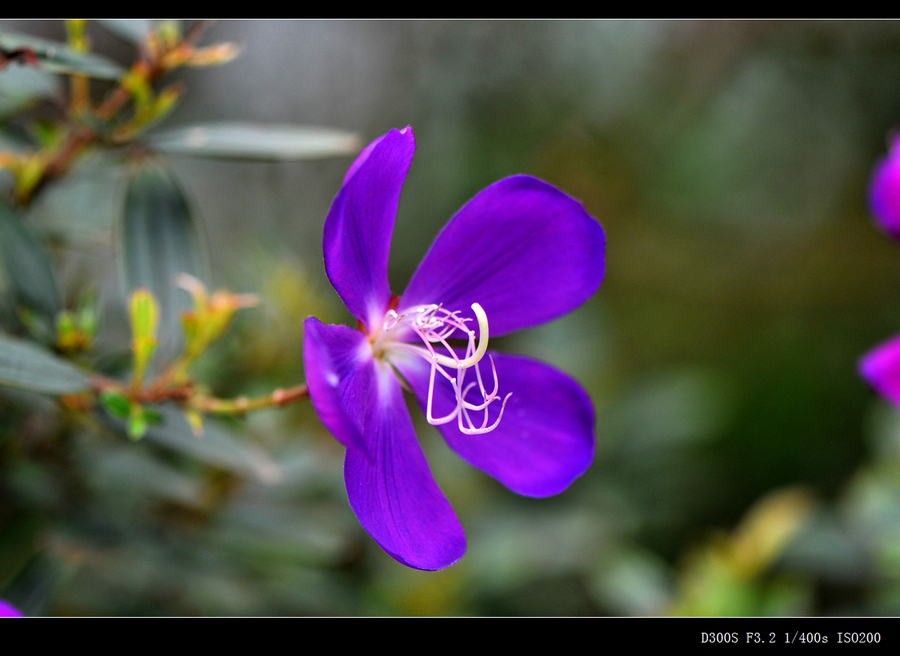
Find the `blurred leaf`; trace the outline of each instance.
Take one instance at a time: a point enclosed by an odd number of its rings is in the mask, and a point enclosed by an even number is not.
[[[189,361],[202,353],[213,342],[221,337],[231,323],[233,316],[238,309],[255,306],[258,302],[257,296],[247,294],[235,294],[227,290],[217,290],[211,298],[202,282],[188,275],[181,275],[178,280],[179,286],[193,295],[195,308],[182,314],[183,329],[186,341],[185,358]]]
[[[316,561],[324,562],[331,561],[345,549],[349,533],[354,531],[353,526],[343,519],[347,515],[330,512],[334,509],[329,506],[321,508],[290,502],[279,504],[267,498],[257,500],[241,500],[223,510],[217,529],[217,537],[234,549],[242,551],[256,559],[283,559],[303,562]]]
[[[602,559],[602,565],[593,581],[593,592],[603,604],[617,615],[645,616],[656,615],[670,603],[672,595],[672,583],[668,567],[664,560],[649,552],[631,548]]]
[[[135,440],[141,439],[146,433],[148,427],[148,423],[144,414],[141,404],[132,404],[131,411],[127,420],[127,433],[130,439]]]
[[[135,110],[131,120],[117,128],[114,132],[112,138],[116,141],[122,143],[132,140],[151,125],[160,121],[168,115],[175,107],[184,90],[184,86],[178,82],[169,86],[156,95],[146,75],[136,69],[127,74],[123,79],[122,86],[132,94]]]
[[[124,76],[121,82],[121,86],[131,94],[135,107],[135,111],[139,114],[145,112],[148,104],[150,103],[153,96],[153,88],[147,76],[142,72],[134,68]]]
[[[103,405],[110,414],[119,418],[124,419],[130,415],[131,409],[131,401],[125,395],[120,392],[111,390],[106,390],[101,393],[100,399]]]
[[[121,211],[121,194],[123,171],[120,162],[95,151],[83,154],[77,166],[52,184],[42,188],[29,207],[28,221],[41,228],[43,234],[53,234],[66,242],[75,241],[80,242],[91,241],[107,245],[114,219]]]
[[[184,193],[169,171],[155,162],[144,162],[129,180],[122,219],[121,244],[127,295],[140,288],[148,289],[159,302],[160,323],[159,330],[159,360],[168,361],[180,350],[181,340],[180,319],[182,312],[189,308],[188,295],[176,288],[175,280],[179,274],[186,273],[205,280],[206,259],[200,231]]]
[[[17,302],[42,315],[52,326],[60,307],[56,278],[51,266],[49,255],[43,245],[26,227],[18,216],[4,204],[0,202],[0,255],[5,263],[9,279],[13,285]]]
[[[681,370],[656,375],[643,382],[616,403],[606,421],[627,433],[628,439],[622,446],[629,454],[639,458],[668,456],[666,451],[709,440],[720,434],[733,419],[734,405],[731,379],[719,372],[686,368]]]
[[[22,64],[16,64],[5,67],[2,72],[2,84],[0,84],[0,118],[8,117],[24,109],[36,100],[55,96],[60,91],[60,84],[59,79],[33,67]]]
[[[74,572],[74,567],[64,559],[64,555],[49,551],[36,554],[10,584],[3,594],[27,617],[34,617],[46,615],[52,611],[53,600]]]
[[[279,466],[270,456],[253,445],[244,443],[225,429],[213,421],[207,421],[204,425],[203,437],[197,437],[180,410],[169,407],[159,408],[163,420],[161,424],[149,426],[144,439],[151,442],[179,452],[211,465],[237,473],[250,476],[264,483],[274,483],[280,481],[283,475]]]
[[[692,118],[672,133],[677,140],[668,154],[674,159],[663,163],[654,173],[663,177],[649,186],[671,214],[685,221],[715,221],[764,236],[802,232],[823,224],[840,214],[837,189],[853,176],[852,168],[860,140],[846,128],[854,110],[847,105],[849,78],[839,69],[819,73],[809,70],[809,75],[799,79],[797,63],[768,53],[748,55],[722,83],[722,88],[697,112],[684,113]],[[818,75],[826,76],[810,85]]]
[[[85,334],[92,338],[96,333],[98,321],[97,312],[97,299],[96,295],[91,289],[84,293],[79,301],[77,312],[77,318],[76,323]]]
[[[195,156],[265,160],[307,160],[349,156],[358,153],[361,148],[360,138],[352,133],[334,129],[310,126],[269,126],[238,123],[211,123],[176,128],[158,133],[149,138],[149,142],[155,149],[165,152]]]
[[[53,394],[68,394],[86,391],[90,388],[88,374],[63,360],[26,341],[0,334],[0,384]]]
[[[239,54],[240,49],[236,44],[230,43],[220,43],[208,47],[197,49],[193,49],[186,61],[187,65],[200,67],[205,66],[218,65],[230,62]]]
[[[809,520],[813,507],[813,500],[809,492],[801,488],[790,488],[770,493],[754,504],[731,535],[719,533],[688,556],[679,578],[678,593],[668,611],[671,616],[743,616],[778,613],[798,615],[797,608],[807,605],[808,591],[804,583],[778,579],[770,580],[763,575],[770,570]]]
[[[868,582],[873,579],[871,554],[873,546],[867,542],[872,532],[855,530],[853,523],[826,508],[818,508],[807,525],[785,551],[782,561],[787,571],[803,573],[827,584],[850,585],[863,581]]]
[[[735,532],[734,536],[732,557],[735,569],[741,576],[748,577],[754,576],[772,565],[808,521],[813,507],[813,499],[806,490],[798,488],[773,492],[757,502],[748,512]]]
[[[106,58],[93,53],[80,53],[61,43],[27,35],[7,33],[0,33],[0,48],[7,50],[14,50],[20,48],[29,48],[33,50],[40,64],[41,69],[51,73],[64,74],[70,75],[75,74],[97,79],[110,80],[118,80],[124,73],[124,69],[114,62]]]
[[[171,48],[177,45],[181,41],[183,32],[181,23],[177,20],[166,19],[158,21],[154,26],[155,32],[154,36],[158,39],[157,46],[161,44],[165,48]]]
[[[603,556],[609,545],[607,526],[599,514],[589,511],[571,510],[540,513],[536,510],[526,515],[514,512],[508,507],[481,518],[481,525],[467,526],[471,539],[479,541],[479,551],[468,555],[469,564],[479,570],[478,586],[486,590],[499,590],[508,589],[523,582],[589,570],[596,559]]]
[[[68,40],[68,45],[78,52],[86,52],[90,50],[91,45],[87,35],[87,25],[88,21],[85,19],[68,19],[66,22],[66,29]]]
[[[678,595],[666,614],[673,616],[751,616],[759,614],[760,599],[762,592],[761,585],[754,579],[747,580],[738,576],[721,549],[721,544],[715,544],[690,555],[685,568],[680,577]]]
[[[96,474],[92,483],[97,484],[111,495],[117,503],[133,503],[135,496],[142,499],[145,493],[197,508],[202,502],[202,482],[179,471],[169,463],[133,445],[118,446],[114,441],[101,446],[94,445],[90,453],[91,461]]]
[[[71,355],[85,351],[91,348],[97,327],[96,300],[96,295],[91,292],[86,292],[79,301],[79,306],[77,311],[64,310],[57,315],[55,347],[62,353],[66,355]]]
[[[156,21],[149,19],[104,19],[97,22],[112,33],[138,46],[142,45],[149,34],[152,30]]]
[[[132,347],[134,354],[134,382],[139,385],[142,380],[144,372],[152,357],[157,347],[157,332],[159,320],[159,306],[155,298],[148,290],[142,288],[134,291],[131,296],[129,304],[129,312],[132,329]]]

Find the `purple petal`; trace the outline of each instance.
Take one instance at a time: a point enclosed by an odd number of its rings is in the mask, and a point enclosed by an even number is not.
[[[363,421],[374,374],[374,360],[365,334],[342,325],[326,325],[313,316],[304,321],[304,364],[311,401],[320,419],[338,441],[348,447],[352,446],[366,453],[366,443],[363,437]]]
[[[0,617],[23,617],[23,615],[20,611],[10,604],[0,599]]]
[[[878,346],[861,359],[859,368],[861,376],[880,394],[894,404],[900,406],[900,336],[897,336]]]
[[[489,352],[496,367],[501,398],[512,392],[499,425],[493,431],[479,435],[462,434],[456,421],[437,426],[451,447],[471,465],[486,472],[518,494],[536,497],[546,497],[563,491],[591,465],[594,455],[594,411],[588,395],[575,380],[553,367],[524,357]],[[410,367],[410,361],[403,361],[402,372],[412,387],[424,412],[426,408],[430,367],[423,361]],[[451,386],[443,379],[435,387],[433,417],[445,417],[456,406]],[[487,388],[493,388],[489,359],[485,358],[479,365]],[[489,407],[488,426],[499,416],[502,401],[498,400]],[[474,423],[480,427],[483,413],[469,413]],[[473,389],[467,399],[478,404],[480,398]],[[467,372],[466,384],[474,379],[474,372]]]
[[[889,156],[881,161],[875,168],[870,189],[870,205],[880,227],[889,235],[900,240],[900,153],[896,143]]]
[[[564,194],[551,185],[532,177],[521,175],[501,180],[479,193],[455,215],[439,235],[413,277],[400,303],[401,308],[422,304],[442,304],[447,310],[459,310],[464,317],[474,317],[469,306],[477,301],[487,312],[492,337],[542,323],[571,311],[586,301],[598,288],[605,273],[605,237],[602,227],[584,209],[581,203]]]
[[[391,297],[387,273],[390,244],[402,187],[412,161],[416,142],[410,127],[400,130],[393,130],[368,146],[352,165],[326,219],[324,230],[324,254],[326,271],[332,284],[353,315],[372,327],[383,318]]]
[[[443,569],[455,563],[463,556],[466,546],[464,530],[449,503],[435,482],[417,440],[398,380],[390,368],[386,365],[378,371],[370,396],[366,416],[365,433],[371,459],[355,448],[348,448],[345,461],[345,479],[350,503],[362,525],[390,555],[405,565],[422,570]]]

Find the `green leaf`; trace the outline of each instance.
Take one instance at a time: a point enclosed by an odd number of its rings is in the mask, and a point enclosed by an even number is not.
[[[148,425],[143,409],[139,404],[133,404],[127,422],[127,433],[130,439],[135,440],[140,440],[146,433]]]
[[[159,319],[159,306],[155,298],[147,289],[139,288],[132,293],[129,303],[129,313],[132,330],[132,347],[134,354],[134,383],[140,385],[145,370],[157,348],[157,331]]]
[[[132,293],[130,301],[130,314],[133,336],[134,340],[155,340],[158,326],[158,305],[155,298],[148,290],[139,289]]]
[[[51,234],[65,241],[92,242],[111,242],[111,229],[121,212],[122,192],[125,172],[120,161],[107,156],[108,152],[92,151],[79,157],[78,165],[64,176],[43,188],[30,204],[28,212],[28,223],[40,228],[43,234]]]
[[[0,33],[0,48],[7,51],[22,48],[28,48],[34,51],[41,69],[51,73],[71,75],[80,75],[97,79],[110,80],[118,80],[125,72],[123,68],[111,60],[93,53],[80,53],[61,43],[27,35],[8,33]]]
[[[156,21],[148,19],[103,19],[98,21],[105,29],[138,46],[142,45],[154,27]]]
[[[16,302],[39,314],[52,325],[60,308],[58,289],[55,275],[50,263],[50,257],[43,245],[23,223],[19,216],[4,204],[0,202],[0,256],[5,264],[8,278],[13,287]]]
[[[175,279],[179,273],[186,273],[205,280],[206,260],[203,239],[186,197],[170,172],[160,164],[148,161],[132,174],[127,189],[121,224],[121,243],[126,291],[128,295],[140,288],[148,289],[159,302],[159,336],[158,361],[166,362],[173,358],[181,348],[182,339],[180,325],[180,315],[190,307],[189,295],[176,287]]]
[[[271,126],[240,123],[211,123],[184,126],[157,133],[149,138],[150,145],[159,151],[200,157],[231,158],[258,160],[308,160],[352,156],[361,150],[361,141],[356,134],[340,130],[311,126]]]
[[[147,423],[156,425],[164,423],[164,417],[162,413],[158,410],[153,408],[149,408],[145,407],[143,411],[144,418]]]
[[[0,384],[51,394],[69,394],[90,390],[90,378],[88,373],[78,368],[29,342],[0,333]]]
[[[120,392],[110,390],[106,390],[101,393],[100,400],[108,412],[112,415],[122,419],[129,417],[132,403],[125,395]]]
[[[0,84],[0,118],[9,117],[25,109],[39,99],[52,98],[60,92],[60,79],[34,67],[21,64],[12,64],[2,70],[2,84]]]

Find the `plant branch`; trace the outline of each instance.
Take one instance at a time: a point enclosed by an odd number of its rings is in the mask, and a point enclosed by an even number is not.
[[[190,382],[177,385],[162,385],[158,384],[142,388],[135,388],[112,379],[96,374],[91,381],[91,386],[96,395],[105,392],[116,392],[139,404],[154,404],[170,401],[210,414],[219,414],[242,415],[249,411],[270,407],[281,407],[305,400],[309,397],[308,385],[304,383],[287,389],[278,388],[268,395],[252,398],[241,396],[234,399],[223,399],[202,394]]]
[[[191,406],[203,412],[211,414],[233,414],[240,415],[252,410],[269,407],[282,407],[292,403],[304,400],[309,396],[308,387],[306,383],[287,389],[277,389],[268,395],[251,399],[243,396],[232,399],[220,399],[212,397],[193,397],[190,401]]]

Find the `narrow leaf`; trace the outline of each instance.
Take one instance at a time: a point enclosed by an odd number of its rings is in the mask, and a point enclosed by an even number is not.
[[[101,393],[100,399],[103,405],[110,414],[119,418],[124,419],[130,415],[132,403],[125,395],[120,392],[110,390],[106,390]]]
[[[155,339],[157,331],[159,316],[158,305],[152,293],[145,289],[139,289],[132,293],[130,304],[130,315],[134,340]]]
[[[22,64],[7,65],[2,71],[2,78],[3,82],[0,86],[0,118],[5,118],[16,114],[38,100],[55,96],[60,91],[60,79],[36,68]]]
[[[135,440],[140,440],[146,433],[148,425],[142,406],[138,404],[133,404],[128,418],[127,429],[127,433],[130,439]]]
[[[60,304],[56,278],[50,263],[50,257],[44,246],[21,221],[20,217],[4,204],[0,202],[0,258],[4,262],[8,278],[14,289],[16,303],[38,313],[53,326]]]
[[[159,302],[159,357],[164,361],[170,360],[181,348],[180,316],[190,305],[189,296],[175,286],[178,274],[187,273],[199,278],[205,278],[206,260],[200,231],[184,194],[169,171],[157,163],[147,162],[131,176],[126,194],[121,227],[121,245],[126,291],[128,295],[140,288],[148,289]]]
[[[0,384],[51,394],[70,394],[90,390],[90,378],[88,374],[67,362],[29,342],[0,333]]]
[[[151,146],[160,151],[202,157],[251,159],[256,160],[308,160],[350,156],[359,152],[361,145],[359,137],[352,133],[340,130],[311,126],[271,126],[242,123],[212,123],[180,127],[157,133],[149,139]]]
[[[33,50],[41,69],[51,73],[71,75],[80,75],[97,79],[110,80],[118,80],[124,73],[124,69],[113,61],[94,53],[81,53],[61,43],[27,35],[8,33],[0,33],[0,48],[7,51],[26,48]]]
[[[152,30],[154,26],[155,21],[148,19],[103,19],[98,21],[104,28],[137,46],[142,45]]]
[[[157,332],[159,320],[159,306],[155,298],[148,290],[142,288],[134,291],[131,296],[129,304],[129,313],[132,330],[132,348],[134,356],[134,383],[140,385],[145,371],[157,347]]]

